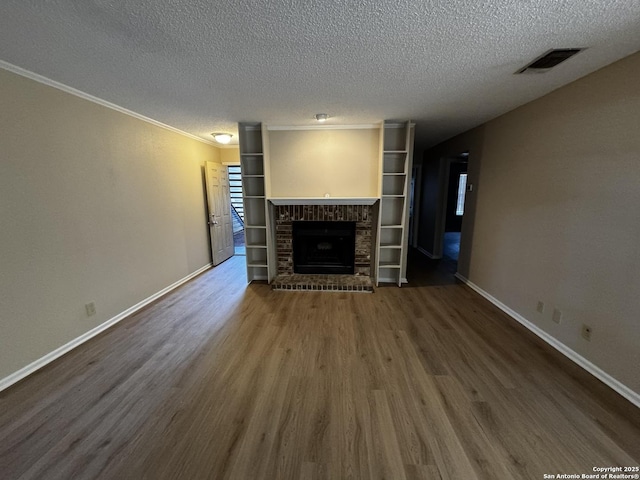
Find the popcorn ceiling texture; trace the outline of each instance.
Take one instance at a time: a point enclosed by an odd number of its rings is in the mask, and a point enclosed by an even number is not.
[[[331,116],[330,122],[344,124],[369,123],[391,118],[410,118],[417,122],[417,142],[427,146],[481,123],[640,49],[640,0],[441,0],[437,1],[377,0],[325,0],[316,2],[241,0],[213,2],[206,0],[35,1],[4,0],[0,4],[0,59],[208,140],[212,131],[236,131],[236,122],[253,120],[274,124],[297,125],[312,124],[314,113],[325,112]],[[514,76],[514,71],[553,47],[586,47],[590,48],[545,75]]]

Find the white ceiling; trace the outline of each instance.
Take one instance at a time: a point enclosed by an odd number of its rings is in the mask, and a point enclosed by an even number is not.
[[[640,0],[218,0],[2,0],[0,7],[0,59],[207,140],[214,131],[237,132],[237,121],[257,121],[285,125],[311,125],[315,113],[326,112],[332,117],[328,123],[347,124],[371,123],[386,119],[414,119],[420,146],[429,146],[497,116],[640,49]],[[550,48],[589,47],[584,51],[546,74],[514,75],[515,71]]]

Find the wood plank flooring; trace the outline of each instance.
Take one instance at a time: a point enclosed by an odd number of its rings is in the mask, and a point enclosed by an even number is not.
[[[0,479],[12,479],[465,479],[542,479],[544,473],[590,474],[596,466],[637,466],[640,461],[640,411],[546,345],[471,290],[442,276],[428,264],[417,270],[409,287],[379,287],[374,294],[273,291],[265,284],[246,285],[243,257],[235,257],[201,276],[11,388],[0,393]]]

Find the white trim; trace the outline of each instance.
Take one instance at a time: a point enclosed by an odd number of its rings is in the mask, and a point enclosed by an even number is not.
[[[119,112],[154,125],[218,148],[229,148],[238,147],[238,145],[231,145],[223,147],[212,140],[211,141],[168,125],[135,112],[69,86],[4,61],[0,59],[0,68],[30,79],[42,84],[52,87],[88,101]]]
[[[379,276],[377,280],[379,284],[380,283],[390,283],[397,284],[397,278],[387,277],[383,277]]]
[[[378,283],[392,283],[397,285],[398,281],[397,277],[379,277],[378,279]],[[407,284],[409,283],[407,279],[408,278],[401,278],[400,281],[401,284]]]
[[[0,380],[0,391],[5,389],[38,370],[53,361],[114,325],[138,311],[152,302],[173,290],[212,267],[211,262],[183,278],[138,303],[69,342],[65,344],[28,365]]]
[[[528,329],[551,346],[624,397],[636,406],[640,408],[640,394],[634,391],[561,342],[504,304],[487,292],[457,272],[454,276],[461,281]]]
[[[274,205],[372,205],[380,199],[377,197],[310,197],[306,198],[302,197],[271,197],[267,199]]]
[[[341,125],[324,124],[320,125],[289,125],[291,126],[283,125],[267,125],[267,130],[271,131],[286,130],[342,130],[365,129],[379,129],[381,125],[377,124],[367,124],[345,125]]]
[[[249,284],[250,282],[255,280],[260,281],[268,281],[268,276],[266,275],[254,275],[251,281],[249,281]],[[258,267],[250,266],[250,268],[267,268],[265,267]]]
[[[415,123],[409,120],[410,121],[400,121],[386,120],[384,121],[383,122],[383,129],[384,127],[397,128],[401,128],[407,125],[411,128],[415,127]]]
[[[431,259],[436,259],[434,260],[440,259],[443,257],[441,256],[436,256],[427,251],[422,247],[418,246],[417,249],[419,252]]]

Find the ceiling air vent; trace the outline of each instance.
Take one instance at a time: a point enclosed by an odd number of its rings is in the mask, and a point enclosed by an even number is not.
[[[583,50],[583,48],[570,48],[566,49],[554,49],[547,52],[523,68],[515,72],[519,74],[527,72],[536,73],[543,73],[563,62]]]

